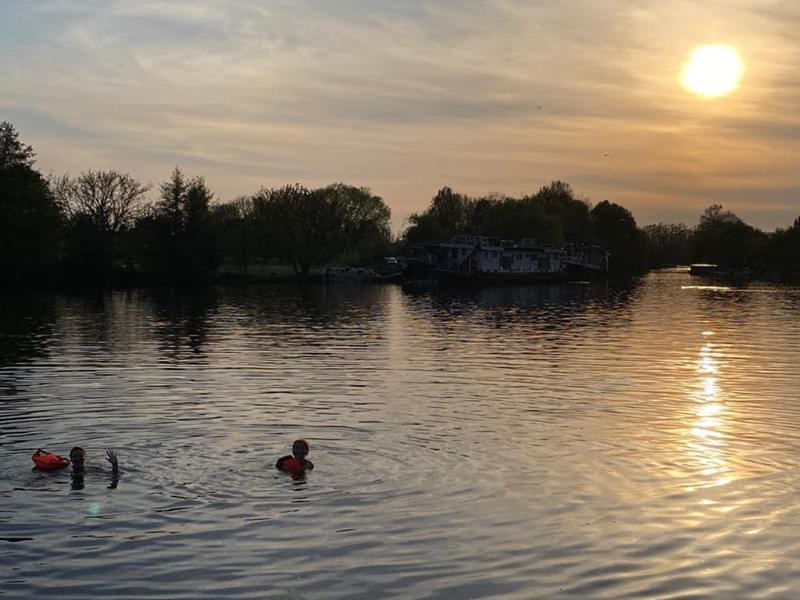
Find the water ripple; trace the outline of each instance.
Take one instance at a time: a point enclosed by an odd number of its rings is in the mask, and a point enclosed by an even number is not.
[[[795,528],[800,467],[798,386],[800,289],[776,286],[703,286],[682,272],[661,272],[624,288],[598,284],[414,292],[379,286],[310,287],[272,286],[193,291],[141,290],[90,296],[33,295],[4,297],[0,333],[0,597],[231,598],[475,598],[480,597],[791,598],[800,583]],[[32,472],[30,454],[39,446],[65,454],[77,443],[87,448],[90,469],[80,483],[65,473]],[[297,436],[309,439],[317,469],[304,480],[291,480],[272,467]],[[118,449],[123,476],[116,484],[102,458],[105,448]]]

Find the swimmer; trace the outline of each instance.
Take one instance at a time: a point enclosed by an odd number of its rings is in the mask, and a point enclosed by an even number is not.
[[[84,449],[76,446],[72,448],[69,455],[72,466],[72,485],[73,489],[83,489],[83,480],[86,469],[86,453]],[[110,489],[116,489],[120,477],[120,473],[117,456],[115,450],[107,450],[105,459],[110,463],[112,468]]]
[[[72,448],[69,455],[72,466],[73,472],[80,473],[85,472],[86,453],[84,449],[76,446]],[[111,464],[112,470],[112,475],[119,476],[118,459],[115,450],[107,450],[105,459]]]
[[[276,463],[276,469],[294,475],[299,475],[314,468],[313,463],[305,458],[309,452],[309,446],[307,442],[301,439],[294,442],[292,446],[292,456],[288,455],[280,458]]]

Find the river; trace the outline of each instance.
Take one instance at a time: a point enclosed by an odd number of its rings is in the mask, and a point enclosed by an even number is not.
[[[769,284],[713,285],[677,270],[651,273],[630,285],[584,284],[413,292],[394,286],[259,286],[183,290],[132,290],[93,294],[3,294],[0,304],[0,598],[534,598],[795,598],[800,588],[800,397],[800,289]],[[69,471],[33,472],[30,454],[40,447],[66,455],[74,444],[86,448],[90,467],[83,481],[73,480]],[[301,436],[309,441],[316,470],[299,481],[274,471],[274,463]],[[116,484],[102,458],[107,447],[118,451],[123,476]]]

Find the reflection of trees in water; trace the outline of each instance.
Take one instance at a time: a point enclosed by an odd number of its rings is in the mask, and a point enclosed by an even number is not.
[[[206,355],[209,338],[209,322],[218,309],[219,295],[215,287],[199,287],[197,288],[156,288],[147,291],[144,295],[151,307],[154,321],[154,334],[158,344],[160,354],[174,360],[184,357],[187,351],[194,356],[202,356]]]
[[[420,295],[403,295],[406,308],[402,313],[403,323],[398,327],[400,360],[414,366],[423,394],[429,383],[444,384],[452,397],[485,398],[492,402],[519,401],[520,405],[531,406],[533,397],[544,396],[548,402],[558,403],[573,396],[571,390],[593,388],[599,364],[608,363],[613,353],[628,351],[634,313],[640,305],[641,281],[626,284],[599,282],[588,284],[553,284],[437,290]]]
[[[388,329],[392,286],[374,285],[313,285],[269,285],[225,289],[225,315],[220,320],[222,326],[229,332],[228,347],[236,347],[247,355],[252,352],[253,358],[271,365],[285,364],[289,367],[313,369],[320,364],[341,364],[351,368],[356,360],[363,367],[384,354],[388,347]]]
[[[46,355],[53,337],[58,313],[56,297],[51,294],[31,294],[5,294],[0,301],[1,308],[0,313],[0,368],[28,362]],[[8,387],[7,382],[0,381],[0,394]]]
[[[339,327],[354,324],[362,325],[380,319],[386,309],[388,288],[383,285],[321,285],[312,284],[308,285],[270,285],[240,288],[231,288],[225,291],[225,301],[243,312],[248,326],[257,328],[272,325],[292,324],[301,327]]]
[[[60,326],[59,334],[67,341],[77,340],[82,348],[97,348],[106,353],[120,353],[128,350],[137,343],[140,337],[138,329],[140,322],[140,315],[138,311],[141,302],[139,292],[128,290],[123,291],[103,291],[63,297],[63,322]]]
[[[796,324],[796,319],[797,311],[800,310],[800,289],[796,285],[788,286],[781,288],[781,292],[778,296],[777,303],[779,309]]]
[[[587,283],[538,284],[530,285],[480,287],[453,287],[420,292],[404,289],[416,309],[442,325],[463,317],[480,320],[495,325],[544,322],[558,324],[576,321],[590,313],[604,319],[617,318],[626,315],[632,300],[639,292],[642,280],[634,280],[621,284],[611,284],[606,281]]]

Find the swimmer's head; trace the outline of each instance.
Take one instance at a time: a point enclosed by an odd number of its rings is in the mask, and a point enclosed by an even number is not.
[[[308,443],[304,440],[300,439],[295,441],[292,446],[292,454],[297,458],[304,458],[309,452],[309,447]]]
[[[83,448],[77,446],[72,448],[69,455],[74,469],[78,470],[82,470],[84,468],[85,458],[85,452]]]

